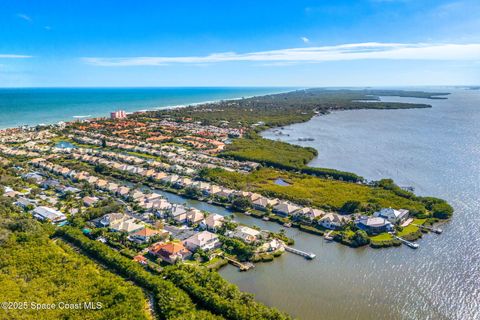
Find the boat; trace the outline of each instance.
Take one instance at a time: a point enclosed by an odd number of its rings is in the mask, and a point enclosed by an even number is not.
[[[300,137],[302,138],[298,138],[298,141],[314,141],[314,138],[308,138]]]
[[[268,216],[264,216],[262,219],[262,220],[267,221],[271,220],[270,219]]]
[[[283,226],[288,228],[292,226],[293,225],[289,222],[285,222],[283,225]]]

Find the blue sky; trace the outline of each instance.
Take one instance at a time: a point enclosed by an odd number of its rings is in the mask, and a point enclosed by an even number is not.
[[[0,87],[45,86],[397,86],[420,85],[463,85],[480,84],[480,0],[440,1],[414,0],[318,1],[248,1],[96,1],[2,0],[0,4]]]

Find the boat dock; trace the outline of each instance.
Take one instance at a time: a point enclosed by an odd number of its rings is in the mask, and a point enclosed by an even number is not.
[[[230,263],[235,266],[239,268],[240,271],[247,271],[254,267],[255,266],[251,263],[250,262],[242,263],[234,259],[225,256],[224,258]]]
[[[406,240],[393,234],[391,235],[396,239],[400,241],[406,245],[413,249],[416,249],[420,246],[416,243],[414,243]]]
[[[287,252],[289,252],[302,256],[307,259],[311,260],[315,258],[317,256],[313,253],[306,252],[290,247],[285,245],[284,247]]]
[[[333,236],[330,235],[334,232],[332,231],[330,231],[324,235],[324,238],[328,241],[332,241],[334,239]]]
[[[437,234],[441,234],[443,231],[443,230],[439,228],[435,228],[422,225],[415,224],[411,224],[413,225],[423,229],[425,229],[429,231],[433,232]]]

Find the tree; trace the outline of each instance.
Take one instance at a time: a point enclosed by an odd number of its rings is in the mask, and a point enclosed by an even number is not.
[[[235,197],[233,201],[232,202],[232,208],[243,212],[247,210],[252,207],[252,203],[250,199],[243,197]]]
[[[365,231],[361,230],[357,230],[352,238],[352,240],[356,246],[362,246],[367,244],[370,243],[370,239]]]

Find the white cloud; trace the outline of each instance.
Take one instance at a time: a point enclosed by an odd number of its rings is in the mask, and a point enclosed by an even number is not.
[[[50,26],[44,26],[44,29],[48,31],[52,30],[52,27]]]
[[[305,43],[309,43],[310,41],[310,39],[306,37],[301,37],[300,39]]]
[[[357,43],[328,46],[300,48],[294,48],[246,53],[227,52],[223,53],[215,53],[204,56],[169,56],[111,57],[86,57],[82,60],[89,64],[99,66],[155,66],[178,63],[183,64],[213,63],[239,61],[272,62],[286,62],[309,63],[328,61],[341,61],[375,59],[402,60],[425,60],[476,61],[480,60],[480,43],[461,44],[395,43],[384,43],[370,42],[368,43]]]
[[[0,54],[0,59],[4,59],[2,58],[9,59],[19,59],[30,58],[33,56],[26,55],[10,54]]]
[[[30,22],[32,21],[32,18],[29,16],[25,14],[20,13],[16,15],[18,16],[17,17],[19,18],[27,21]]]

